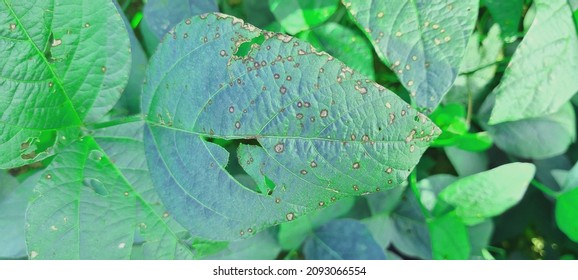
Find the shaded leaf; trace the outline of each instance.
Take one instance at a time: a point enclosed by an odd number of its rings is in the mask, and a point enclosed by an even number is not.
[[[576,139],[576,119],[574,109],[571,104],[568,103],[561,107],[559,111],[552,114],[510,122],[506,122],[491,126],[486,127],[495,142],[496,146],[510,154],[524,158],[537,159],[544,159],[564,153],[568,148]]]
[[[466,151],[456,147],[445,147],[444,150],[449,160],[459,176],[463,177],[471,175],[484,171],[488,169],[489,159],[487,154],[479,152],[474,152]]]
[[[350,68],[324,53],[317,52],[307,43],[286,35],[264,32],[235,18],[219,14],[209,14],[185,20],[173,32],[174,37],[162,43],[151,61],[143,94],[143,110],[146,114],[148,124],[145,130],[145,148],[153,182],[173,216],[194,235],[213,240],[233,240],[250,235],[267,227],[297,218],[305,214],[324,207],[342,198],[392,188],[406,178],[439,130],[428,118],[417,112],[388,90],[360,76]],[[261,173],[273,181],[275,187],[270,195],[256,193],[235,181],[225,169],[229,161],[229,154],[223,147],[206,140],[208,138],[235,139],[256,139],[260,145],[241,145],[238,154],[242,164],[259,166]],[[264,42],[252,44],[252,50],[243,57],[234,56],[238,46],[260,36]]]
[[[481,223],[467,228],[469,239],[470,246],[471,250],[469,259],[487,259],[484,251],[490,244],[491,238],[493,233],[494,227],[493,220],[489,219]]]
[[[421,202],[424,207],[431,212],[434,208],[437,202],[437,198],[440,192],[444,189],[449,185],[457,180],[457,177],[447,174],[437,174],[421,180],[418,182],[417,186],[420,191]]]
[[[0,259],[14,259],[27,257],[25,238],[25,215],[28,202],[33,195],[32,191],[35,183],[39,178],[40,172],[28,178],[21,184],[8,174],[0,170]]]
[[[433,258],[439,260],[464,260],[469,258],[471,248],[469,242],[468,232],[466,227],[459,217],[457,216],[455,212],[451,212],[440,217],[437,217],[428,222],[431,238]]]
[[[203,257],[203,259],[212,260],[272,260],[276,259],[281,251],[281,248],[277,242],[274,234],[270,231],[264,231],[250,238],[229,243],[226,249],[214,254]]]
[[[431,1],[427,0],[409,1],[342,0],[361,28],[367,33],[380,57],[398,76],[401,82],[411,95],[417,106],[427,108],[430,112],[434,110],[451,87],[455,80],[477,16],[478,8],[478,0],[452,1]]]
[[[361,220],[361,223],[364,224],[372,235],[374,239],[379,245],[381,249],[385,251],[387,247],[388,248],[395,233],[395,227],[392,220],[390,216],[386,215],[373,215],[365,219]]]
[[[269,0],[270,9],[280,24],[289,34],[297,34],[298,32],[306,30],[316,26],[326,21],[337,9],[339,0],[319,0],[315,1],[305,0]]]
[[[518,28],[522,15],[524,3],[524,0],[510,0],[506,1],[500,0],[484,0],[483,2],[492,16],[495,22],[498,23],[502,31],[502,36],[510,41],[516,38],[518,34]]]
[[[62,0],[57,5],[52,1],[13,1],[0,3],[0,62],[0,92],[4,92],[0,100],[0,168],[13,168],[43,159],[53,154],[57,138],[66,137],[71,138],[77,135],[63,130],[98,120],[113,107],[126,83],[130,66],[129,41],[121,19],[112,1],[102,0],[90,1]]]
[[[369,208],[373,216],[374,215],[384,213],[388,214],[392,211],[398,206],[407,187],[407,183],[405,182],[398,186],[391,189],[376,193],[371,194],[366,197]]]
[[[316,230],[315,235],[309,238],[305,243],[303,249],[303,253],[306,259],[325,260],[381,260],[386,259],[385,253],[373,238],[368,230],[363,224],[356,220],[350,219],[342,219],[329,222]]]
[[[535,5],[537,14],[530,29],[516,50],[500,84],[495,90],[496,94],[496,102],[491,115],[489,123],[494,124],[544,116],[554,114],[578,91],[578,81],[576,77],[578,65],[578,36],[575,25],[572,20],[570,7],[565,0],[536,0]]]
[[[480,223],[486,218],[492,217],[500,214],[516,204],[522,199],[527,187],[535,173],[535,165],[528,163],[510,163],[490,170],[462,178],[451,184],[440,193],[439,197],[443,200],[456,208],[456,215],[462,219],[466,225],[474,225]]]
[[[432,247],[429,230],[424,216],[420,208],[419,203],[411,191],[412,190],[406,190],[402,202],[398,207],[391,215],[393,221],[396,229],[391,241],[392,245],[402,253],[405,255],[412,257],[418,257],[422,259],[432,259]]]

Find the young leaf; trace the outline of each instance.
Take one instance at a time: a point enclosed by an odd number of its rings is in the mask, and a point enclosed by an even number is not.
[[[477,17],[478,7],[478,0],[444,1],[437,1],[423,0],[413,1],[341,0],[360,26],[369,36],[378,54],[391,68],[398,76],[404,87],[408,90],[418,106],[433,111],[453,84],[457,76],[460,64]]]
[[[572,241],[578,242],[578,189],[575,188],[560,195],[557,199],[555,211],[556,221],[561,231],[565,233]]]
[[[469,241],[468,232],[466,227],[454,211],[439,217],[437,217],[427,223],[430,231],[432,246],[433,258],[439,260],[465,260],[469,258],[471,249]]]
[[[208,14],[183,21],[177,26],[170,37],[161,44],[148,69],[142,104],[148,124],[144,134],[149,170],[160,195],[174,217],[194,235],[213,240],[233,240],[248,236],[264,228],[300,217],[306,213],[322,208],[342,198],[392,188],[405,179],[429,144],[439,133],[439,129],[424,115],[415,111],[394,94],[377,84],[363,78],[350,68],[326,54],[318,52],[307,43],[285,35],[262,31],[236,18],[219,14]],[[273,181],[275,187],[270,194],[259,194],[240,184],[225,169],[229,161],[228,151],[206,138],[237,139],[256,139],[259,145],[242,145],[238,151],[239,157],[260,168],[261,174]],[[235,56],[238,46],[255,38],[261,38],[261,44],[253,43],[248,55]]]
[[[519,202],[523,196],[529,183],[534,176],[535,172],[535,165],[528,163],[510,163],[496,168],[460,179],[451,184],[440,193],[439,198],[448,203],[456,208],[456,215],[461,218],[464,223],[468,225],[474,225],[480,223],[483,219],[495,216],[502,213]]]
[[[63,0],[56,4],[52,1],[3,1],[0,5],[0,17],[3,26],[0,30],[0,63],[2,71],[0,78],[0,92],[4,93],[0,101],[0,168],[12,168],[40,160],[54,153],[53,147],[56,143],[56,138],[71,138],[77,135],[64,132],[65,128],[75,127],[98,120],[113,107],[127,81],[130,66],[129,41],[122,21],[112,1],[104,0],[87,1]]]
[[[365,226],[357,220],[349,219],[342,219],[329,222],[315,231],[315,235],[309,238],[304,244],[303,251],[306,259],[325,260],[381,260],[386,259],[384,251],[374,239],[371,234]]]
[[[578,35],[572,17],[570,8],[566,0],[535,0],[537,14],[530,29],[518,47],[509,65],[499,86],[495,89],[496,95],[496,103],[491,115],[489,123],[492,124],[538,117],[555,113],[578,91],[578,80],[576,76],[578,65]]]
[[[293,34],[312,28],[326,21],[337,9],[339,0],[319,0],[315,1],[305,0],[269,0],[270,9],[277,19],[277,20],[288,33]]]

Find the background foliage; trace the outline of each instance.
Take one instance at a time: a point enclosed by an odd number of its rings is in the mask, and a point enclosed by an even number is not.
[[[576,259],[578,253],[578,154],[575,142],[578,81],[578,2],[571,0],[448,1],[274,0],[193,0],[45,1],[1,1],[0,6],[0,230],[0,259]]]

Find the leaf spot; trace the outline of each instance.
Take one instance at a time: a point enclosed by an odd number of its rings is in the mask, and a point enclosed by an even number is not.
[[[353,185],[353,190],[355,191],[359,191],[359,187],[357,185]]]
[[[54,225],[53,225],[49,228],[53,231],[57,231],[59,229]]]
[[[397,37],[401,37],[403,34],[403,33],[399,31],[395,33],[396,38]]]
[[[383,18],[384,16],[384,12],[379,12],[377,15],[378,18]]]
[[[303,175],[306,175],[308,172],[306,170],[302,170],[299,172]]]
[[[287,92],[287,88],[285,86],[281,86],[280,88],[280,92],[281,94],[285,94]]]
[[[238,121],[236,122],[235,123],[235,127],[236,129],[240,129],[241,125],[242,124]]]
[[[228,111],[230,112],[228,113],[234,113],[235,109],[234,106],[230,106]]]
[[[274,149],[276,153],[280,153],[284,152],[284,145],[283,143],[279,143],[275,145],[274,148]]]
[[[90,26],[90,22],[89,24],[88,22],[84,24],[85,29],[86,28],[89,28]]]
[[[51,45],[52,47],[56,47],[61,45],[62,44],[62,40],[60,39],[54,39]]]
[[[292,221],[295,217],[294,213],[290,212],[291,213],[286,214],[286,218],[288,221]]]
[[[326,204],[322,201],[321,201],[317,204],[321,207],[322,207]]]
[[[326,118],[328,115],[328,110],[324,109],[322,111],[321,109],[320,116],[322,118]]]
[[[16,28],[16,24],[12,23],[9,25],[10,31],[14,31]]]
[[[352,167],[354,168],[352,169],[359,169],[360,167],[360,163],[358,162],[354,162]]]
[[[48,180],[50,180],[52,177],[52,175],[50,174],[48,174],[44,177]]]
[[[390,167],[388,167],[385,172],[389,174],[391,174],[393,171],[394,170]]]
[[[316,168],[317,166],[317,165],[316,161],[312,161],[310,164],[310,165],[312,168]]]
[[[30,254],[31,259],[33,259],[37,257],[38,256],[38,252],[34,251],[31,251]]]
[[[276,198],[275,201],[275,203],[279,204],[281,202],[280,198]]]
[[[297,119],[301,119],[305,116],[301,113],[297,113],[296,116]]]
[[[104,65],[103,67],[102,65],[101,70],[104,74],[105,73],[107,69]]]
[[[119,244],[118,247],[120,249],[124,249],[126,247],[126,243],[123,242]]]

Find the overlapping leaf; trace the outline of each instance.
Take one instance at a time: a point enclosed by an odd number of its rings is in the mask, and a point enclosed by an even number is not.
[[[499,86],[495,89],[496,95],[496,102],[489,123],[494,124],[505,122],[538,117],[555,113],[578,91],[578,79],[576,79],[578,64],[578,34],[572,19],[572,12],[566,0],[538,0],[534,3],[537,14],[530,29],[517,49],[509,65]]]
[[[113,107],[127,81],[130,64],[129,41],[121,18],[112,2],[107,0],[87,1],[65,0],[57,3],[53,1],[4,1],[0,3],[0,87],[0,134],[0,168],[15,167],[41,159],[53,153],[56,138],[75,136],[62,132],[64,128],[79,126],[84,122],[95,122]]]
[[[416,1],[402,0],[372,1],[362,0],[341,0],[360,26],[368,34],[377,52],[398,76],[403,85],[409,92],[419,107],[424,107],[432,111],[439,103],[456,79],[460,65],[463,56],[477,16],[478,0],[455,1],[440,1],[420,0]]]
[[[268,226],[295,219],[306,213],[326,206],[341,198],[391,188],[405,179],[429,144],[440,132],[427,117],[417,112],[388,90],[364,78],[347,66],[324,53],[318,52],[307,43],[285,35],[262,31],[235,18],[216,13],[185,20],[174,29],[151,60],[143,95],[143,110],[147,115],[148,126],[145,130],[145,145],[152,178],[162,199],[166,201],[173,216],[194,235],[217,240],[230,240],[248,236]],[[241,144],[238,153],[239,161],[258,182],[272,181],[273,189],[269,194],[259,194],[240,184],[225,169],[230,159],[225,149],[211,142],[209,138],[238,139],[256,139],[259,145]],[[235,53],[239,45],[261,36],[264,40],[245,56],[237,57]],[[252,165],[257,167],[258,173],[250,172]]]
[[[305,0],[269,0],[269,4],[271,11],[283,28],[291,34],[296,34],[301,31],[307,30],[320,24],[327,20],[337,9],[339,0],[319,0],[315,1]]]

